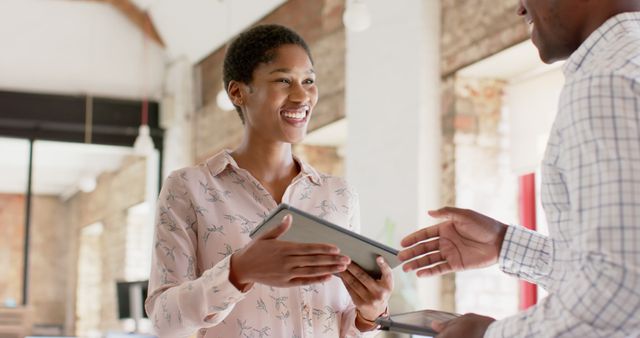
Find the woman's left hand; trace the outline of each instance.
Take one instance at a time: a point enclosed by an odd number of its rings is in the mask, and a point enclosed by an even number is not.
[[[352,262],[347,269],[339,274],[357,309],[363,319],[372,322],[387,310],[388,301],[394,285],[391,267],[386,263],[382,257],[378,257],[376,261],[379,266],[382,273],[381,277],[377,280],[373,278],[359,266]]]

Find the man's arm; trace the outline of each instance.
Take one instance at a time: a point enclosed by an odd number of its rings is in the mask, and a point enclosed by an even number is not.
[[[624,74],[592,75],[589,81],[589,94],[571,98],[575,102],[584,102],[585,109],[572,115],[567,128],[560,131],[562,136],[559,165],[570,202],[569,228],[561,230],[566,234],[571,234],[571,240],[565,247],[556,249],[567,251],[571,255],[563,255],[564,262],[555,264],[564,266],[564,278],[546,299],[527,311],[501,321],[494,322],[487,332],[487,337],[501,337],[524,336],[547,337],[569,336],[573,337],[636,336],[640,334],[640,218],[640,95],[638,83]]]

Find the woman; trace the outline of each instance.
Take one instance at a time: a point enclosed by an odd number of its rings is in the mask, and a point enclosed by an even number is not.
[[[233,151],[223,151],[198,166],[175,171],[167,180],[159,197],[155,246],[149,292],[146,308],[160,337],[185,337],[198,330],[198,337],[355,337],[376,328],[373,320],[386,311],[388,298],[393,286],[390,267],[380,259],[379,264],[384,274],[380,280],[374,280],[338,252],[336,247],[326,244],[301,244],[277,240],[291,225],[291,218],[287,215],[280,226],[252,241],[247,234],[280,203],[284,202],[322,217],[334,223],[358,230],[358,197],[342,179],[319,174],[315,169],[292,155],[291,144],[302,141],[318,97],[310,51],[304,40],[293,31],[279,25],[265,25],[253,28],[239,35],[229,47],[224,62],[224,83],[245,127],[241,145]]]

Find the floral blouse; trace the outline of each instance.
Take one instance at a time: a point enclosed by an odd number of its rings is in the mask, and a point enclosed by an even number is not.
[[[364,335],[355,327],[355,306],[340,279],[335,277],[324,283],[298,287],[278,288],[256,283],[251,289],[243,293],[235,288],[228,280],[230,256],[250,241],[249,233],[278,205],[263,186],[247,171],[239,167],[228,150],[224,150],[200,165],[175,171],[167,179],[160,194],[157,209],[153,260],[146,309],[159,337],[185,337],[197,332],[197,337],[252,337],[256,338],[275,337],[359,337]],[[359,231],[359,209],[357,196],[343,179],[324,175],[295,157],[302,170],[287,188],[282,198],[283,202],[355,231]]]

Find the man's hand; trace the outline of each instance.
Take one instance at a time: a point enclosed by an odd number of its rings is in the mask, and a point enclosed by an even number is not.
[[[229,280],[241,291],[248,289],[254,282],[277,287],[287,287],[311,284],[327,281],[335,274],[346,270],[347,266],[350,262],[349,257],[340,255],[338,247],[328,244],[306,244],[283,241],[277,239],[290,228],[292,219],[290,215],[286,215],[281,224],[273,229],[252,240],[247,246],[232,255],[231,260]]]
[[[446,207],[439,210],[428,212],[433,217],[445,220],[440,223],[417,231],[407,236],[402,240],[401,245],[407,249],[401,251],[398,255],[399,260],[406,261],[402,267],[405,272],[423,268],[417,272],[418,277],[423,277],[442,274],[449,272],[488,266],[497,262],[506,231],[507,226],[493,219],[471,210]]]
[[[457,338],[461,337],[470,338],[482,338],[490,324],[495,321],[495,319],[488,317],[470,313],[445,322],[438,322],[434,321],[432,324],[433,329],[439,333],[435,338]]]
[[[385,312],[388,306],[388,301],[394,285],[392,270],[382,257],[378,257],[376,261],[382,272],[380,279],[374,279],[366,272],[356,264],[352,263],[348,266],[347,270],[339,274],[361,317],[368,322],[372,322]],[[362,326],[356,319],[356,325],[360,331],[366,331],[374,329],[378,325]]]

